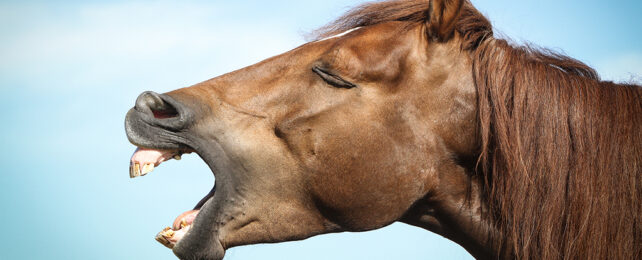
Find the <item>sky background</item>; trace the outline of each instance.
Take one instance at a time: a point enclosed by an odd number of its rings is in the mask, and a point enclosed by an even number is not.
[[[0,259],[175,259],[172,252],[153,240],[156,233],[170,224],[177,215],[190,208],[209,191],[213,184],[213,175],[196,155],[186,156],[181,162],[171,161],[166,163],[144,178],[129,180],[127,163],[135,147],[126,140],[123,124],[125,114],[140,93],[147,90],[164,92],[194,84],[286,51],[304,43],[304,34],[321,26],[362,1],[346,0],[304,1],[73,1],[0,1],[0,171],[0,223],[4,225],[0,243]],[[473,2],[495,25],[497,35],[508,37],[519,43],[531,43],[563,52],[596,68],[603,79],[640,82],[642,70],[642,2],[638,0],[607,1],[585,0],[479,0]],[[241,247],[228,250],[226,259],[470,259],[470,255],[454,243],[423,230],[402,224],[395,224],[373,232],[324,235],[299,242]]]

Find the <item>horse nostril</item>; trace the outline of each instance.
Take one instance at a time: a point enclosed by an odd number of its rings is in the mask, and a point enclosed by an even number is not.
[[[148,91],[143,93],[137,98],[135,108],[139,111],[145,113],[151,112],[155,118],[160,119],[172,118],[178,116],[178,111],[171,105],[163,100],[160,95],[154,92]]]
[[[157,93],[149,91],[145,92],[144,92],[137,98],[135,108],[141,111],[145,111],[149,109],[151,110],[153,109],[157,110],[162,106],[164,102]]]

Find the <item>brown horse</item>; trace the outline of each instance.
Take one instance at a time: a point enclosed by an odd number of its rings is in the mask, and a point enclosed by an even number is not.
[[[216,177],[216,187],[191,211],[178,216],[172,228],[160,232],[157,238],[182,259],[222,259],[226,248],[257,243],[299,240],[323,233],[372,230],[400,221],[430,230],[460,244],[476,258],[563,259],[642,259],[642,87],[600,81],[595,71],[578,61],[552,52],[514,46],[493,36],[491,25],[467,0],[402,0],[365,4],[318,32],[320,39],[260,63],[168,94],[143,93],[126,117],[126,130],[130,141],[139,148],[132,158],[131,177],[146,174],[163,161],[194,151],[209,165]]]

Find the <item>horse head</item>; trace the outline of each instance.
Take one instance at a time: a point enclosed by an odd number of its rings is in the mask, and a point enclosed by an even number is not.
[[[126,118],[126,131],[130,142],[139,147],[132,158],[131,177],[145,175],[162,162],[195,151],[208,165],[216,177],[215,187],[193,210],[180,215],[171,227],[159,233],[157,240],[172,249],[180,259],[222,259],[226,249],[242,245],[298,240],[324,233],[373,230],[400,221],[433,231],[460,244],[475,257],[484,258],[511,255],[511,247],[497,251],[500,234],[495,225],[481,217],[488,210],[486,184],[497,179],[480,179],[475,173],[481,148],[489,148],[479,122],[500,114],[479,110],[481,98],[475,64],[480,53],[476,48],[492,37],[491,25],[467,0],[413,0],[382,2],[363,6],[326,30],[325,37],[259,63],[192,86],[161,94],[146,92],[140,95]],[[568,62],[545,67],[552,70],[565,70]],[[502,58],[505,53],[497,52],[491,57]]]

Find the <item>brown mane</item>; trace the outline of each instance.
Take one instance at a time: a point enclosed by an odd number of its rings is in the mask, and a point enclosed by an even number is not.
[[[480,179],[489,212],[485,215],[499,230],[504,239],[498,243],[498,250],[512,253],[518,258],[549,259],[553,258],[576,259],[642,259],[642,106],[642,87],[601,81],[593,69],[574,59],[552,52],[529,47],[514,47],[504,40],[492,38],[492,25],[467,1],[458,19],[456,30],[463,38],[462,49],[470,51],[473,64],[472,71],[478,93],[478,105],[480,136],[479,166],[474,174]],[[319,39],[356,27],[372,25],[389,21],[407,21],[413,24],[425,22],[430,1],[420,0],[399,0],[370,3],[358,7],[316,33]]]

